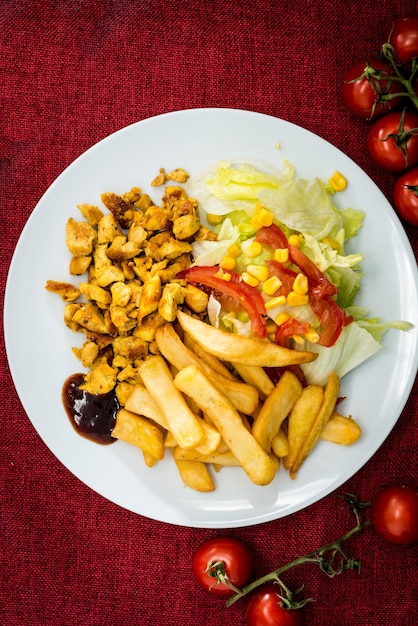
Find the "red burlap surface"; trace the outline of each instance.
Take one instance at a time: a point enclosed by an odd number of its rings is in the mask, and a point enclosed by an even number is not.
[[[86,149],[109,134],[133,122],[165,112],[187,108],[212,106],[244,108],[281,117],[311,130],[337,146],[358,163],[390,198],[394,178],[373,166],[365,150],[365,124],[350,117],[340,98],[341,77],[346,67],[376,52],[391,17],[416,11],[414,0],[357,1],[315,0],[200,0],[161,2],[154,0],[2,0],[0,7],[0,83],[1,105],[0,140],[1,300],[12,253],[25,222],[41,196],[61,171]],[[190,529],[156,522],[117,507],[88,488],[66,470],[40,439],[23,410],[13,386],[1,340],[1,478],[0,623],[6,626],[157,626],[244,625],[245,600],[227,609],[222,601],[198,589],[191,576],[191,558],[196,545],[221,531]],[[286,580],[291,585],[305,584],[306,593],[317,601],[308,607],[308,625],[401,626],[417,624],[417,549],[384,543],[370,529],[353,540],[352,551],[362,562],[361,573],[347,572],[331,581],[310,565],[291,572]],[[263,525],[226,531],[247,540],[257,554],[257,574],[265,573],[327,542],[352,523],[334,493],[303,511]],[[377,453],[342,489],[368,499],[385,483],[417,483],[417,410],[418,388],[416,384],[397,425]],[[418,228],[405,227],[416,254],[418,250]],[[45,379],[45,403],[50,392]]]

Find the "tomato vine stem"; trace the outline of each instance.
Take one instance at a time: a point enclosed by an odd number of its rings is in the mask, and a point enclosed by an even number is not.
[[[360,561],[347,557],[342,548],[342,544],[361,531],[370,525],[370,520],[362,520],[362,510],[370,506],[370,502],[361,502],[357,497],[350,494],[339,496],[348,504],[350,509],[354,514],[356,519],[356,523],[354,527],[347,531],[337,539],[303,556],[299,557],[292,561],[265,575],[251,582],[240,589],[226,601],[226,606],[230,606],[251,592],[265,583],[271,581],[277,582],[283,586],[283,584],[279,577],[287,571],[297,566],[309,563],[316,564],[323,573],[332,578],[346,570],[360,570]]]

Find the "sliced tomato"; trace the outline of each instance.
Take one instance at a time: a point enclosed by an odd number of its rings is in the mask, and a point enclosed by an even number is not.
[[[294,318],[289,318],[277,328],[275,337],[275,341],[277,344],[281,344],[283,340],[284,340],[295,335],[302,335],[309,331],[310,325],[306,322],[300,322]]]
[[[281,263],[274,260],[267,260],[266,263],[269,269],[271,275],[278,277],[282,284],[275,294],[275,296],[283,295],[287,296],[292,290],[294,281],[297,275],[297,273],[289,268],[286,267]]]
[[[260,338],[265,338],[267,333],[266,328],[266,323],[263,317],[266,313],[265,306],[260,293],[254,288],[243,282],[239,275],[233,272],[228,272],[231,276],[231,281],[224,280],[215,275],[220,271],[219,266],[194,266],[194,267],[183,270],[178,273],[176,277],[185,279],[191,283],[204,285],[224,295],[229,296],[238,302],[247,313],[250,319],[252,329],[255,335]]]
[[[313,299],[310,302],[312,310],[319,320],[322,328],[320,334],[319,345],[330,347],[334,345],[341,333],[342,329],[345,324],[345,314],[334,300],[329,296],[325,296],[317,300]]]
[[[289,251],[289,260],[295,265],[307,276],[309,284],[309,293],[316,298],[320,298],[326,295],[330,296],[337,294],[337,288],[326,277],[306,254],[296,246],[289,244],[285,235],[277,225],[273,224],[270,226],[261,228],[257,233],[256,240],[262,243],[269,245],[274,249],[280,249],[287,248]]]
[[[289,259],[307,276],[309,285],[309,292],[314,298],[319,299],[325,296],[329,296],[336,295],[338,291],[336,286],[328,280],[321,270],[315,265],[313,261],[296,246],[289,245]]]
[[[266,244],[270,246],[274,249],[284,249],[288,247],[288,242],[286,237],[282,230],[275,224],[271,224],[273,225],[263,227],[258,230],[256,235],[255,240],[262,244]]]

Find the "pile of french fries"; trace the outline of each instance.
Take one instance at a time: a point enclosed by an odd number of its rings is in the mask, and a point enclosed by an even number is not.
[[[229,333],[211,326],[182,311],[177,312],[177,324],[167,323],[157,330],[156,339],[160,353],[146,358],[140,368],[141,384],[136,384],[118,414],[112,436],[141,448],[146,466],[153,467],[170,449],[184,485],[200,492],[215,491],[215,475],[225,466],[241,467],[253,483],[262,486],[272,482],[281,465],[295,478],[300,467],[320,439],[348,446],[360,437],[361,429],[355,421],[336,412],[340,383],[338,376],[332,372],[324,388],[317,385],[303,386],[296,375],[289,370],[285,370],[278,383],[274,384],[263,368],[269,366],[285,367],[313,361],[314,353],[288,349],[266,342]]]

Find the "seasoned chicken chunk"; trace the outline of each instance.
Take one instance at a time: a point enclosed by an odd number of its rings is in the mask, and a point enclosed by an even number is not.
[[[76,300],[80,295],[80,290],[73,285],[69,283],[65,282],[61,282],[50,280],[46,282],[45,288],[47,291],[58,294],[64,302],[72,302]]]
[[[115,386],[117,372],[108,364],[107,360],[104,356],[85,376],[85,382],[80,387],[80,389],[84,390],[91,394],[104,394],[110,392]]]
[[[95,229],[90,226],[87,222],[79,222],[72,218],[69,218],[66,226],[66,244],[71,254],[76,257],[90,255],[93,251],[93,247],[97,239],[97,234]]]
[[[177,313],[177,305],[184,303],[184,290],[179,283],[169,283],[164,286],[158,306],[158,311],[163,318],[168,322],[172,322],[176,319]]]

